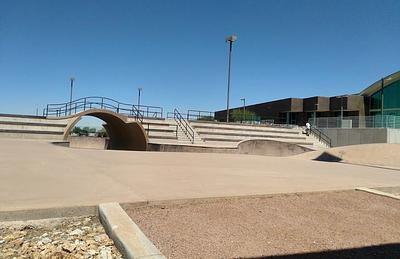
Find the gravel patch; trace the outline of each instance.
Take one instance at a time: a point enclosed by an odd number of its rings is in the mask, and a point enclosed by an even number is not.
[[[397,200],[357,191],[340,191],[338,192],[329,192],[294,194],[276,195],[259,197],[235,198],[222,200],[196,201],[184,203],[165,203],[161,205],[146,206],[142,207],[124,206],[127,212],[143,231],[168,258],[229,258],[256,257],[276,255],[292,255],[302,253],[329,251],[336,251],[336,257],[378,256],[377,251],[383,256],[393,258],[396,250],[396,256],[400,256],[400,202]],[[342,249],[352,249],[350,254],[338,254]],[[391,246],[381,246],[384,244],[396,244]]]
[[[114,245],[113,241],[108,237],[97,217],[75,217],[73,218],[65,218],[12,222],[0,222],[0,258],[99,258],[104,259],[121,258],[121,255]]]

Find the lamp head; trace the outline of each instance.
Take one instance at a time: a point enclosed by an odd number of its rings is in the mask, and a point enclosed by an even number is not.
[[[235,35],[231,35],[227,37],[226,37],[225,41],[228,42],[235,42],[237,40],[237,36]]]

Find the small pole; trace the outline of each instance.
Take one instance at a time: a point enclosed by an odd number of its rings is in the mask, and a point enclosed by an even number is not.
[[[73,88],[74,83],[75,79],[76,78],[72,77],[70,79],[70,110],[69,114],[71,115],[72,102]]]
[[[138,110],[140,110],[140,104],[141,94],[142,88],[138,88]]]
[[[241,101],[243,101],[243,109],[242,122],[245,121],[246,121],[246,107],[245,98],[242,98]]]

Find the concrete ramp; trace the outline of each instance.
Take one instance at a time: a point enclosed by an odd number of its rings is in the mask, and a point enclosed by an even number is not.
[[[318,151],[310,152],[296,156],[297,158],[314,160],[318,161],[335,162],[341,162],[353,164],[366,165],[372,166],[387,167],[391,168],[400,169],[400,144],[364,144],[362,145],[356,145],[333,148],[322,151]]]

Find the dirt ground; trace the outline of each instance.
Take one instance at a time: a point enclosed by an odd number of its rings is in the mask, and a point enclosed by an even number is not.
[[[347,257],[375,257],[400,258],[400,201],[358,191],[338,191],[297,194],[289,194],[219,200],[197,201],[182,203],[168,203],[142,207],[126,206],[126,211],[145,233],[168,258],[240,258],[259,257],[275,255],[287,255],[283,258],[296,258],[300,257],[317,258],[321,256],[337,258]]]

